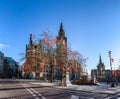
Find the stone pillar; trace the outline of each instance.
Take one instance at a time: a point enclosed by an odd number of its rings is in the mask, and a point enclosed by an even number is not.
[[[63,74],[62,81],[61,82],[61,86],[67,86],[72,85],[69,79],[69,72],[67,70],[66,74]]]
[[[67,70],[66,75],[66,86],[72,85],[69,78],[71,78],[69,76],[69,72]]]

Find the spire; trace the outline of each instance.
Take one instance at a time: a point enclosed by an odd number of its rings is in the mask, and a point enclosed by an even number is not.
[[[61,21],[59,32],[59,36],[65,36],[65,35],[64,31],[63,26]]]
[[[102,63],[102,59],[100,54],[99,57],[99,63]]]
[[[61,21],[60,27],[60,31],[64,31],[63,28],[62,22]]]
[[[30,39],[29,44],[32,45],[33,43],[32,38],[32,34],[30,34]]]
[[[26,49],[28,47],[27,43],[26,45]]]

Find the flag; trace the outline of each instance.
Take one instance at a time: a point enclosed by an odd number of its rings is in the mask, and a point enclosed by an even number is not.
[[[114,62],[114,60],[115,59],[111,58],[111,62]]]

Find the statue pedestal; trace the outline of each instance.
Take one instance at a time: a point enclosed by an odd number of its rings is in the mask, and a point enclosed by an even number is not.
[[[68,86],[72,85],[69,79],[69,72],[67,70],[66,74],[63,74],[62,83],[61,81],[61,86]]]
[[[66,86],[68,86],[72,85],[69,78],[69,72],[67,70],[66,75]]]

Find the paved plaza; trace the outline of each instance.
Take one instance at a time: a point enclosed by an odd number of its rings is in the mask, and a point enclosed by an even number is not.
[[[47,86],[45,85],[58,88],[62,88],[70,90],[75,90],[86,91],[98,93],[107,93],[114,94],[118,92],[120,92],[120,82],[118,86],[112,87],[110,86],[112,85],[108,85],[105,83],[100,83],[97,85],[73,85],[73,84],[66,86],[60,86],[55,83],[50,83],[46,82],[42,83],[44,82],[34,82],[31,84],[39,84],[43,86]]]
[[[119,82],[118,86],[112,87],[110,85],[106,85],[106,83],[100,83],[97,85],[76,85],[70,84],[67,86],[59,86],[58,82],[51,83],[39,80],[34,80],[16,79],[0,79],[0,98],[5,99],[119,99],[120,97],[120,84]]]

